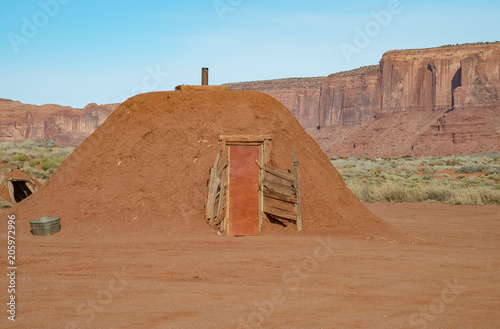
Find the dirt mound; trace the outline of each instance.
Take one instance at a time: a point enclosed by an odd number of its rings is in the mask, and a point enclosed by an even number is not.
[[[207,192],[208,173],[218,152],[222,150],[219,135],[272,134],[271,166],[293,170],[292,150],[296,151],[299,163],[299,175],[302,199],[301,203],[305,234],[316,233],[395,239],[403,239],[404,234],[372,214],[352,194],[320,148],[288,110],[279,102],[266,94],[247,91],[228,91],[206,92],[172,91],[138,95],[126,101],[86,140],[78,147],[39,191],[11,210],[17,215],[20,231],[29,231],[29,221],[42,216],[61,216],[62,234],[79,235],[100,234],[104,235],[117,234],[127,235],[144,234],[211,234],[215,232],[204,222],[204,205]],[[283,228],[274,224],[264,223],[263,234],[296,233],[295,226]]]
[[[40,182],[38,182],[36,178],[32,177],[20,170],[16,167],[11,165],[0,164],[0,199],[8,203],[8,204],[20,202],[30,195],[38,190],[42,186]]]

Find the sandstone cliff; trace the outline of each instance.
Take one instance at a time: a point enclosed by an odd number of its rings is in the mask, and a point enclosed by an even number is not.
[[[49,139],[54,140],[66,146],[77,146],[95,130],[98,126],[102,124],[111,113],[119,104],[98,105],[96,104],[89,104],[83,109],[78,109],[56,105],[46,105],[40,106],[25,104],[19,102],[6,99],[0,99],[0,142],[20,142],[26,139]]]
[[[317,125],[319,129],[326,126],[346,126],[359,125],[371,120],[376,115],[377,93],[378,65],[364,67],[354,70],[330,75],[321,85],[320,98],[317,120]]]
[[[305,128],[316,127],[318,120],[318,111],[321,93],[321,85],[327,79],[324,77],[318,77],[316,78],[295,78],[272,80],[250,82],[246,82],[229,84],[229,90],[248,90],[259,91],[271,95],[285,105]]]

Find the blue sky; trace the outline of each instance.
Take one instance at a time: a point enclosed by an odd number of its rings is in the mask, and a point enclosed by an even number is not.
[[[461,43],[500,40],[500,4],[497,0],[455,1],[440,0],[322,1],[207,0],[201,1],[133,0],[27,0],[23,1],[1,1],[0,6],[0,97],[38,105],[49,103],[80,107],[92,102],[100,104],[123,101],[134,94],[147,91],[172,90],[178,84],[199,84],[201,67],[210,67],[210,84],[294,77],[322,76],[371,64],[377,64],[384,52],[395,49],[422,48]]]

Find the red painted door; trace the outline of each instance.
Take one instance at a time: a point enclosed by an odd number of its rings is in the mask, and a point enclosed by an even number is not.
[[[260,170],[256,162],[260,162],[260,146],[229,146],[229,183],[228,230],[227,234],[232,236],[245,235],[258,235],[259,231],[259,184]]]

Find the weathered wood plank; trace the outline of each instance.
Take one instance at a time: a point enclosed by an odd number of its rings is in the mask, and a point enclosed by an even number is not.
[[[268,188],[268,189],[290,197],[296,197],[296,189],[273,182],[267,181],[269,180],[264,180],[263,185]]]
[[[206,214],[205,216],[207,221],[212,225],[213,213],[215,205],[215,201],[218,188],[220,181],[217,176],[217,167],[221,154],[217,153],[215,161],[213,166],[210,170],[210,173],[207,199],[206,206]]]
[[[297,219],[296,214],[293,214],[287,211],[269,206],[268,205],[264,205],[264,212],[269,214],[275,216],[283,218],[294,221],[298,220]]]
[[[265,198],[266,197],[284,201],[286,202],[295,203],[293,204],[297,203],[297,198],[295,197],[288,196],[272,190],[267,189],[269,188],[264,188],[263,194]]]
[[[272,139],[272,135],[220,135],[219,141],[220,140],[224,140],[228,142],[263,142],[266,140],[270,140]]]
[[[227,235],[229,223],[229,205],[232,197],[230,192],[229,187],[231,183],[230,167],[228,165],[225,172],[226,172],[226,181],[227,181],[226,185],[227,189],[226,188],[227,193],[225,202],[226,206],[224,212],[224,218],[220,225],[220,230],[226,233]],[[229,147],[226,147],[225,142],[223,142],[224,150],[225,153],[226,151],[228,162],[230,155],[231,151]]]
[[[226,179],[225,175],[222,175],[221,179],[220,190],[219,195],[220,193],[220,200],[218,205],[218,209],[216,213],[216,216],[220,216],[221,213],[224,206],[225,196],[224,198],[225,187],[225,183]]]
[[[283,218],[267,213],[265,213],[268,218],[273,220],[278,221],[284,225],[284,226],[288,226],[292,220],[287,219]]]
[[[264,181],[269,181],[269,182],[278,184],[294,189],[295,187],[295,183],[296,182],[285,179],[279,177],[271,174],[270,173],[266,173],[264,177]]]
[[[262,163],[263,165],[267,165],[269,163],[272,146],[270,142],[270,139],[266,139],[263,144],[262,159]]]
[[[263,169],[266,162],[266,152],[265,154],[266,146],[266,142],[269,143],[269,140],[265,140],[263,144],[260,147],[260,158],[257,164],[258,164],[260,170],[259,173],[258,189],[259,199],[259,234],[261,234],[264,215],[263,206],[264,201],[263,190],[264,188],[262,183],[264,179],[265,173]]]
[[[224,141],[224,145],[231,146],[261,146],[262,144],[262,142],[243,142],[245,141],[238,142],[234,142]]]
[[[218,170],[217,169],[218,175],[219,176],[220,176],[222,172],[228,165],[228,155],[227,150],[224,150],[222,153],[217,166]]]
[[[228,164],[228,160],[227,158],[220,160],[222,161],[220,166],[218,167],[217,171],[217,175],[221,177],[222,171],[226,169]]]
[[[264,197],[264,206],[267,206],[283,210],[296,215],[296,211],[295,204],[271,198]]]
[[[35,193],[37,191],[36,189],[36,185],[29,183],[30,184],[26,184],[26,185],[31,192],[31,193]]]
[[[32,179],[24,177],[8,177],[7,180],[12,181],[23,181],[28,182],[33,185],[35,186],[36,185],[34,181]]]
[[[210,176],[209,180],[208,193],[206,205],[206,220],[210,221],[210,225],[211,224],[211,220],[213,216],[213,212],[216,193],[218,185],[217,170],[211,167],[210,172]]]
[[[217,168],[217,166],[219,162],[220,156],[222,154],[218,153],[217,152],[216,158],[214,162],[214,164],[212,168]]]
[[[272,167],[266,165],[265,167],[264,165],[264,169],[266,172],[283,179],[293,182],[295,181],[294,177],[289,173],[280,169]]]
[[[225,160],[229,159],[228,158],[228,149],[226,148],[222,151],[220,159],[218,165],[219,163],[219,168],[221,163],[222,164]]]
[[[274,179],[274,181],[279,182],[284,185],[288,185],[292,186],[295,182],[295,180],[292,175],[288,174],[288,173],[281,170],[275,168],[271,168],[267,167],[265,170],[266,177],[272,176],[271,179],[275,178]]]
[[[216,226],[222,223],[225,218],[226,212],[224,211],[213,219],[213,225]]]
[[[300,189],[299,185],[298,166],[298,162],[297,160],[295,151],[293,151],[293,156],[294,174],[296,182],[295,183],[297,198],[298,201],[296,205],[297,221],[297,230],[300,231],[303,229],[303,225],[301,216],[300,199]]]
[[[272,140],[272,135],[220,135],[220,139],[222,142],[223,148],[226,148],[228,146],[260,146],[266,141]]]

